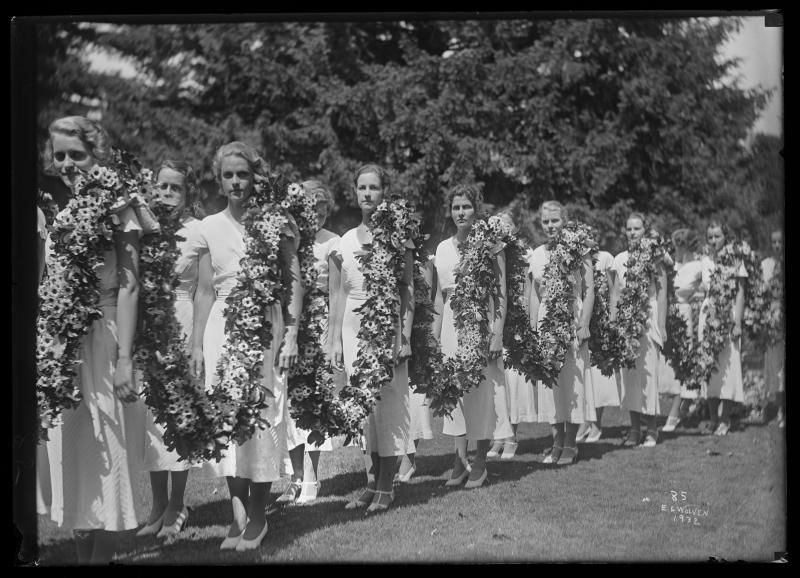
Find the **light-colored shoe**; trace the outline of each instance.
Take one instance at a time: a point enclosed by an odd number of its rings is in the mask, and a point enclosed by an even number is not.
[[[445,487],[453,487],[461,485],[468,477],[470,472],[465,469],[462,474],[455,478],[451,478],[446,481]]]
[[[286,488],[283,493],[276,499],[275,504],[280,505],[288,505],[296,503],[302,490],[302,482],[292,481]]]
[[[185,526],[188,521],[189,510],[185,505],[173,524],[167,526],[163,526],[157,535],[157,538],[164,538],[178,534]]]
[[[394,501],[395,495],[394,490],[388,491],[375,490],[375,497],[372,502],[368,507],[366,511],[367,514],[373,513],[379,511],[384,511],[388,509]],[[381,503],[381,496],[388,496],[389,498],[388,503]]]
[[[730,429],[729,425],[724,422],[720,422],[718,426],[714,432],[714,435],[719,436],[724,436],[728,434]]]
[[[582,442],[586,440],[590,433],[591,429],[590,427],[586,427],[584,422],[580,427],[578,432],[576,436],[576,442]]]
[[[657,438],[655,435],[648,433],[645,438],[640,447],[647,448],[654,448],[657,444]]]
[[[515,455],[515,453],[518,447],[518,442],[512,441],[506,441],[503,446],[501,460],[511,460]]]
[[[151,535],[157,535],[161,530],[166,512],[166,508],[165,510],[157,520],[151,524],[147,524],[143,527],[136,533],[136,537],[143,537]]]
[[[487,453],[486,458],[495,458],[499,456],[505,444],[501,441],[494,441],[493,445]]]
[[[481,476],[476,480],[467,480],[467,481],[464,487],[467,489],[472,489],[477,488],[483,485],[488,476],[488,469],[484,466],[484,470]]]
[[[563,447],[553,446],[549,454],[545,456],[541,463],[550,464],[557,463],[562,453]]]
[[[224,539],[220,546],[220,550],[235,550],[238,544],[244,535],[245,529],[243,529],[240,535],[234,536],[229,536]],[[245,526],[246,529],[246,523]]]
[[[405,474],[397,475],[397,481],[403,483],[408,483],[413,475],[415,474],[416,470],[416,466],[412,464],[412,466]]]
[[[602,429],[598,428],[596,430],[590,433],[590,435],[585,438],[584,443],[594,443],[598,442],[602,435]]]
[[[662,428],[662,432],[673,432],[681,421],[680,418],[668,416],[666,423]]]
[[[235,547],[236,552],[240,552],[258,549],[261,545],[262,542],[268,531],[268,524],[266,520],[264,526],[260,533],[253,539],[249,540],[244,538],[244,532]]]
[[[321,485],[319,481],[313,482],[304,482],[302,484],[302,489],[299,496],[295,502],[295,504],[300,505],[307,504],[313,502],[317,499],[317,495]]]
[[[558,465],[568,465],[575,464],[578,460],[578,450],[577,446],[575,447],[564,447],[560,455],[555,463]]]

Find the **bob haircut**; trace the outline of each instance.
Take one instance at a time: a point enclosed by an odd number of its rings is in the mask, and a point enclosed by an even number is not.
[[[53,175],[57,173],[54,164],[52,142],[52,135],[57,134],[79,138],[91,155],[102,165],[106,164],[111,158],[111,149],[107,132],[99,123],[82,116],[68,116],[54,120],[48,127],[49,138],[47,140],[42,154],[43,168],[46,174]]]

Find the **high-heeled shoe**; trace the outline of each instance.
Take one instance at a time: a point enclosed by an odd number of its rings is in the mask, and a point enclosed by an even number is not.
[[[511,460],[515,455],[515,453],[518,447],[518,442],[514,441],[506,441],[503,445],[501,460]]]
[[[395,495],[393,490],[389,491],[385,491],[375,490],[375,498],[369,506],[366,511],[367,514],[379,511],[384,511],[388,509],[394,501]],[[385,504],[380,501],[382,496],[389,496],[389,501]]]
[[[602,429],[598,428],[593,432],[585,438],[584,443],[596,443],[601,438],[602,434]]]
[[[365,490],[360,494],[358,498],[349,502],[345,505],[345,509],[350,510],[369,506],[372,501],[372,497],[375,493],[375,490],[370,488],[365,488]]]
[[[244,538],[244,531],[241,537],[234,549],[238,552],[253,550],[260,548],[262,542],[268,531],[268,522],[265,520],[264,526],[260,533],[254,538],[249,540]]]
[[[275,504],[280,505],[287,505],[296,503],[301,492],[302,488],[302,482],[292,481],[286,488],[283,493],[275,500]]]
[[[317,495],[321,485],[320,481],[312,482],[304,482],[302,484],[302,489],[299,496],[295,502],[295,504],[300,505],[307,504],[313,502],[317,499]],[[311,490],[307,491],[306,488],[314,488]]]
[[[416,466],[412,464],[412,467],[404,474],[398,475],[397,481],[403,483],[408,483],[413,475],[415,474],[416,470]]]
[[[561,456],[563,449],[562,447],[556,446],[554,445],[551,449],[549,454],[542,460],[542,463],[549,464],[557,463]]]
[[[564,447],[561,454],[558,459],[556,463],[558,465],[570,465],[576,463],[578,459],[578,447]]]
[[[220,546],[220,550],[235,550],[239,542],[243,537],[245,532],[244,528],[240,534],[235,536],[229,536],[224,539]],[[246,529],[246,523],[245,526]]]
[[[453,487],[461,485],[465,481],[469,475],[471,471],[471,467],[468,461],[463,457],[461,457],[461,461],[464,467],[464,471],[459,476],[454,478],[452,477],[445,483],[445,487]]]
[[[501,451],[503,450],[504,444],[502,441],[494,441],[493,445],[487,453],[486,458],[495,458],[499,456]]]
[[[161,538],[178,534],[184,527],[188,521],[189,510],[185,505],[173,524],[162,526],[156,537]]]
[[[665,424],[662,428],[662,432],[673,432],[681,420],[677,417],[668,416],[667,420]]]
[[[143,527],[136,533],[136,537],[143,537],[158,534],[162,527],[164,518],[166,513],[166,508],[165,510],[158,519],[151,524],[147,524]]]
[[[583,428],[583,424],[580,429],[576,436],[576,442],[581,442],[585,441],[588,437],[590,433],[591,429],[589,427]]]
[[[477,488],[483,485],[488,476],[488,469],[484,467],[484,470],[480,477],[476,480],[467,480],[467,481],[464,487],[467,489],[472,489]]]

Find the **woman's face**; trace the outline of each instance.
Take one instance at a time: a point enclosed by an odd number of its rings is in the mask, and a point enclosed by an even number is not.
[[[722,227],[710,227],[707,231],[707,242],[710,247],[715,251],[719,251],[723,246],[725,242],[725,236],[721,228]]]
[[[475,220],[475,208],[472,202],[467,196],[461,195],[457,195],[453,197],[451,207],[451,216],[456,227],[460,230],[470,230]]]
[[[172,207],[184,207],[186,200],[185,177],[182,173],[170,168],[165,167],[158,173],[155,191],[155,196],[159,199],[162,204]]]
[[[220,167],[220,177],[222,193],[225,196],[231,201],[238,203],[245,201],[252,192],[254,183],[254,176],[247,161],[243,158],[238,156],[228,156],[223,158]]]
[[[53,152],[53,160],[54,166],[64,184],[72,188],[80,172],[87,172],[95,166],[96,160],[82,140],[76,136],[70,136],[58,133],[54,133],[50,135]]]
[[[329,215],[329,206],[327,202],[324,197],[318,196],[316,202],[315,209],[317,220],[317,230],[322,229]]]
[[[357,202],[362,211],[372,212],[383,201],[383,189],[380,177],[377,173],[369,172],[361,175],[357,178],[356,187]]]
[[[641,239],[644,234],[644,225],[641,219],[634,217],[628,219],[626,223],[626,235],[629,245]]]
[[[564,224],[560,209],[550,209],[546,208],[542,210],[541,217],[541,223],[544,231],[549,240],[550,239],[554,238],[562,228]]]
[[[773,251],[776,255],[782,254],[783,250],[783,237],[782,232],[778,231],[774,231],[771,236],[771,244]]]

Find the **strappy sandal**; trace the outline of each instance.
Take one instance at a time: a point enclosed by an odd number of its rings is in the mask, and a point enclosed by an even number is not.
[[[563,451],[563,447],[556,446],[554,445],[551,449],[549,453],[544,459],[542,463],[551,464],[557,463],[561,457]]]
[[[371,513],[379,511],[385,511],[391,506],[394,501],[395,496],[394,491],[383,491],[377,490],[374,491],[375,497],[372,502],[368,507],[366,513]],[[380,502],[382,496],[389,496],[389,501],[385,504]]]
[[[372,498],[376,492],[376,490],[369,488],[365,488],[365,489],[358,498],[350,502],[345,505],[345,509],[349,510],[367,507],[372,504]]]

